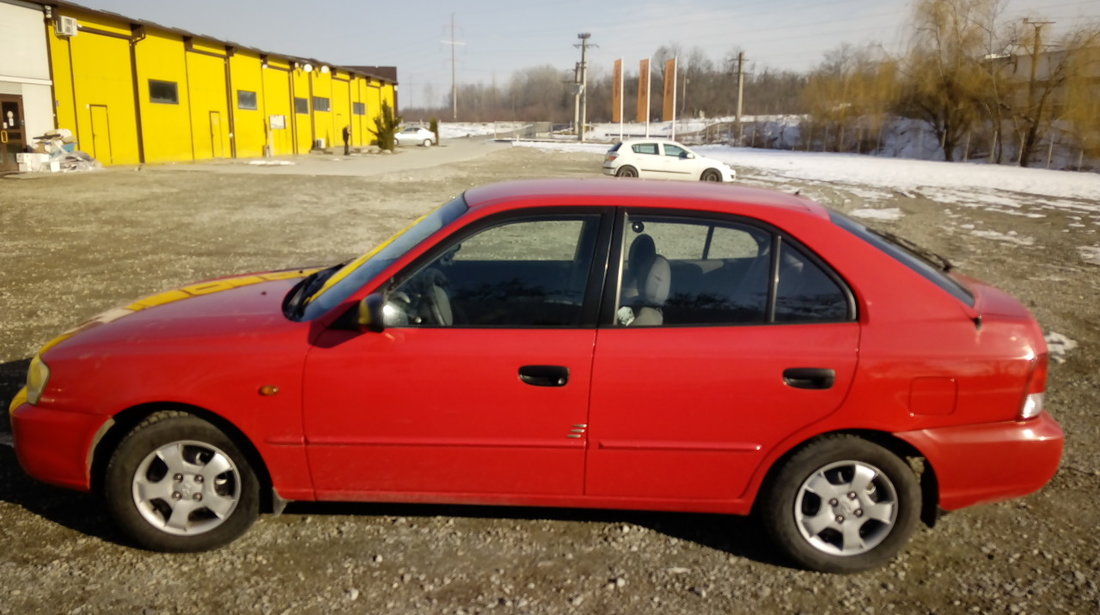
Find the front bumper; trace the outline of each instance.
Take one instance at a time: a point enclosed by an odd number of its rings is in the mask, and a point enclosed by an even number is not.
[[[977,504],[1019,497],[1036,491],[1048,483],[1057,472],[1064,445],[1064,432],[1049,413],[1044,412],[1034,419],[1026,421],[1011,421],[904,432],[895,434],[921,451],[935,472],[939,488],[939,508],[953,510]]]
[[[21,466],[32,477],[41,481],[67,488],[85,491],[91,489],[90,478],[91,452],[98,433],[105,423],[105,417],[97,415],[41,408],[25,402],[12,408],[10,417],[16,454]]]

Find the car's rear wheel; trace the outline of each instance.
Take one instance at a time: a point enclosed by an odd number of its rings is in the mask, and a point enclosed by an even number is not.
[[[632,166],[627,165],[619,168],[616,173],[616,177],[629,178],[634,178],[638,177],[638,173],[637,169]]]
[[[909,539],[919,519],[921,494],[916,474],[903,460],[885,448],[855,436],[842,435],[823,438],[811,443],[791,456],[783,465],[768,486],[757,509],[761,521],[777,546],[797,565],[823,572],[852,573],[880,566],[895,556]]]
[[[231,439],[211,424],[191,414],[175,411],[163,411],[151,415],[124,437],[115,450],[106,468],[104,491],[108,509],[119,528],[139,546],[152,550],[178,552],[202,551],[219,547],[244,534],[259,514],[259,483],[246,458]]]
[[[714,169],[706,169],[701,175],[701,181],[708,182],[720,182],[722,178],[720,172]]]

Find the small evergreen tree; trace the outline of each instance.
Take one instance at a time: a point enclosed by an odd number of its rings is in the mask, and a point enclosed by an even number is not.
[[[394,114],[392,107],[387,103],[383,101],[381,114],[374,119],[375,129],[367,128],[371,133],[375,135],[377,143],[380,149],[394,151],[396,144],[395,134],[402,121],[401,117]]]

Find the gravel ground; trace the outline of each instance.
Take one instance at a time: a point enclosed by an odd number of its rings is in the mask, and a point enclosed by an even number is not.
[[[963,271],[1004,287],[1029,305],[1066,351],[1052,367],[1047,403],[1069,435],[1062,470],[1047,488],[1027,498],[959,511],[916,533],[909,548],[888,567],[854,576],[832,576],[794,570],[777,563],[750,520],[704,515],[451,507],[292,504],[283,516],[263,516],[244,538],[217,552],[194,555],[151,554],[123,545],[95,498],[38,484],[23,475],[15,460],[5,420],[0,428],[0,613],[454,613],[718,613],[745,612],[1100,613],[1100,423],[1093,414],[1100,396],[1100,374],[1094,349],[1100,340],[1100,265],[1088,262],[1100,244],[1100,207],[1087,201],[1053,203],[1032,195],[1006,195],[1013,207],[967,206],[938,195],[776,180],[751,169],[738,169],[744,182],[801,192],[895,232],[945,254]],[[467,187],[519,176],[590,176],[598,172],[599,156],[485,146],[477,155],[451,157],[432,167],[424,157],[442,154],[413,148],[384,161],[369,156],[338,162],[315,158],[270,172],[234,163],[0,180],[0,306],[0,399],[6,408],[36,347],[87,317],[145,295],[216,275],[340,261],[357,254]]]

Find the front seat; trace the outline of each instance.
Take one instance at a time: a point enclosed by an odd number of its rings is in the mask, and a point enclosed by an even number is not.
[[[669,261],[661,255],[655,255],[648,264],[648,269],[638,277],[639,291],[634,310],[634,319],[629,326],[658,326],[663,324],[663,307],[670,293],[671,269]]]

